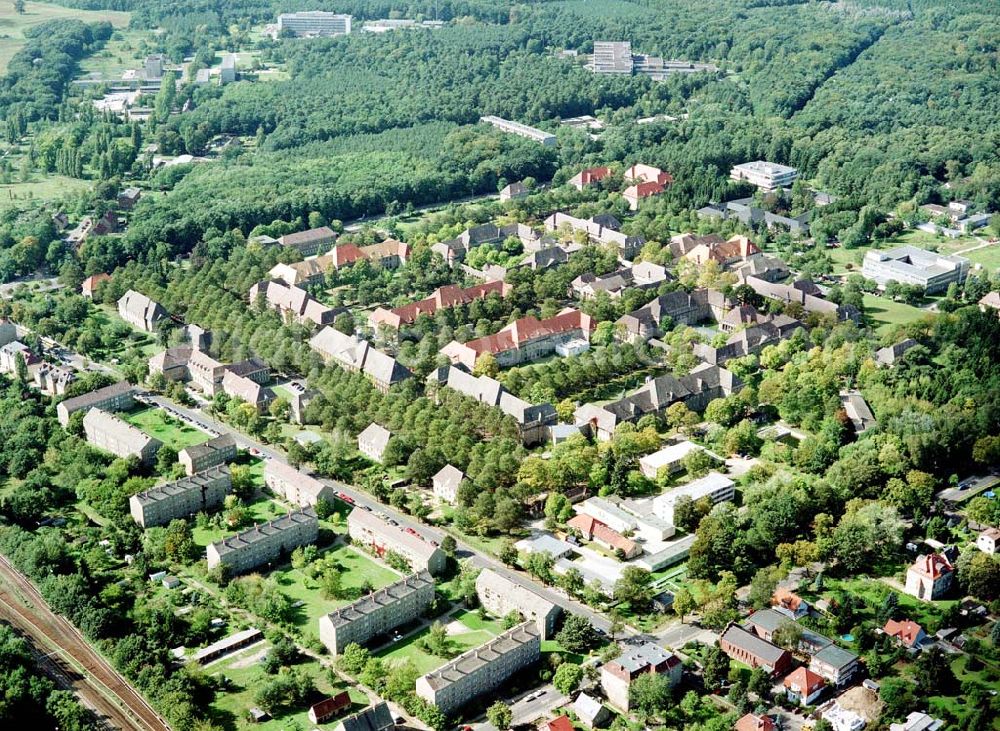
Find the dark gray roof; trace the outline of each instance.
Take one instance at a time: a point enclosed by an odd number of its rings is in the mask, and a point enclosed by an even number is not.
[[[722,635],[721,639],[735,646],[739,647],[768,664],[775,664],[786,653],[784,649],[762,639],[755,634],[738,625],[734,624],[729,626]]]
[[[70,413],[74,412],[118,395],[126,393],[133,392],[135,387],[126,381],[124,381],[74,397],[61,402],[64,408]]]
[[[391,712],[384,701],[355,714],[343,718],[336,728],[340,731],[384,731],[393,727],[394,723]]]
[[[854,653],[840,647],[834,644],[830,644],[822,649],[814,655],[815,659],[821,662],[836,668],[843,668],[856,661],[858,656]]]

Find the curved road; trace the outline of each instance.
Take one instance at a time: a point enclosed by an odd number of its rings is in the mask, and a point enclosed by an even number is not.
[[[69,684],[87,706],[95,710],[110,725],[124,731],[171,731],[170,727],[149,704],[105,659],[90,646],[80,632],[67,620],[54,613],[28,579],[14,568],[5,556],[0,556],[0,620],[5,620],[30,638],[40,653],[51,651],[42,664],[63,684]]]

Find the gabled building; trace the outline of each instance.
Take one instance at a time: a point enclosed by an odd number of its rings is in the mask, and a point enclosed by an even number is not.
[[[103,283],[111,280],[110,274],[100,273],[88,277],[84,279],[81,285],[81,295],[86,298],[92,299],[99,285]]]
[[[205,513],[220,508],[231,489],[231,479],[228,467],[223,465],[132,495],[129,501],[130,513],[134,521],[143,528],[165,525],[174,519],[183,518],[201,512]]]
[[[569,179],[568,184],[582,192],[585,188],[597,183],[609,176],[611,173],[611,168],[604,166],[584,169],[576,175]]]
[[[242,376],[231,370],[227,369],[224,373],[222,384],[222,390],[229,397],[243,401],[255,407],[258,412],[265,410],[271,402],[275,400],[276,396],[273,390],[250,378]]]
[[[334,254],[323,255],[297,262],[289,263],[278,263],[268,271],[268,275],[271,280],[278,280],[291,287],[306,287],[321,283],[329,270],[334,267]]]
[[[595,542],[608,550],[616,553],[620,551],[623,560],[634,558],[642,553],[642,548],[634,541],[624,536],[607,525],[593,517],[582,512],[569,519],[566,524],[569,529],[579,531],[585,540]]]
[[[311,706],[307,715],[311,722],[315,724],[325,724],[335,718],[344,711],[350,709],[352,702],[348,691],[342,691],[334,696],[325,699]]]
[[[712,260],[725,268],[763,256],[760,250],[748,237],[736,235],[723,243],[703,243],[696,246],[688,252],[682,258],[699,266],[703,266]]]
[[[459,363],[473,370],[478,359],[485,354],[492,354],[502,368],[529,362],[551,354],[558,345],[576,339],[588,340],[595,324],[590,316],[578,310],[568,308],[553,317],[542,320],[529,316],[522,318],[505,327],[495,334],[463,343],[453,341],[442,349],[441,353],[454,363]]]
[[[540,635],[535,622],[524,622],[491,640],[484,645],[466,652],[439,668],[417,679],[416,684],[416,695],[439,709],[447,716],[453,714],[464,705],[473,700],[498,689],[512,676],[537,662],[540,658]]]
[[[778,587],[772,596],[771,603],[774,610],[794,620],[797,620],[809,614],[810,609],[808,603],[799,596],[784,587]]]
[[[515,200],[522,199],[528,196],[530,192],[527,187],[523,182],[515,182],[504,187],[499,194],[500,203],[508,202]]]
[[[724,652],[732,658],[753,668],[762,667],[770,674],[776,676],[785,674],[790,670],[792,659],[790,653],[786,650],[762,639],[755,634],[736,624],[730,624],[722,634],[719,640],[720,646]]]
[[[222,564],[231,575],[244,573],[266,563],[289,556],[295,548],[316,542],[318,534],[318,518],[313,508],[307,507],[244,531],[234,536],[209,545],[206,552],[209,571]]]
[[[358,450],[369,459],[373,461],[381,463],[384,458],[384,454],[387,447],[392,436],[391,432],[378,424],[372,423],[358,435]]]
[[[397,331],[401,326],[414,324],[420,315],[433,316],[437,311],[471,303],[476,300],[486,299],[490,294],[495,294],[502,298],[508,295],[512,287],[501,281],[491,281],[486,283],[463,289],[453,285],[449,285],[439,288],[429,298],[391,309],[376,308],[369,317],[369,326],[376,331],[381,325]]]
[[[433,575],[440,575],[446,567],[447,559],[443,551],[418,535],[407,532],[403,527],[391,524],[367,511],[355,509],[348,516],[348,532],[354,542],[371,550],[381,558],[388,551],[396,552],[408,562],[412,571],[418,572],[426,570]]]
[[[821,676],[804,667],[800,667],[785,677],[783,682],[788,700],[794,703],[805,705],[812,705],[822,694],[825,688],[825,681]]]
[[[200,444],[186,447],[178,453],[178,460],[185,468],[186,474],[190,475],[232,462],[237,456],[237,447],[234,437],[230,434],[223,434]],[[272,461],[268,461],[269,466]]]
[[[126,322],[138,329],[151,333],[156,331],[159,323],[167,317],[167,313],[161,305],[145,295],[130,289],[118,300],[117,307],[119,316]]]
[[[342,654],[347,645],[355,643],[363,646],[374,638],[385,635],[395,628],[420,618],[435,599],[435,582],[428,572],[420,571],[363,597],[320,618],[319,623],[319,638],[333,656]]]
[[[411,375],[410,371],[386,354],[373,348],[368,342],[359,338],[355,335],[346,335],[329,326],[324,328],[310,340],[310,348],[320,354],[324,361],[335,363],[346,370],[354,372],[360,372],[367,376],[378,390],[385,392]]]
[[[346,717],[334,727],[334,731],[391,731],[395,726],[392,714],[384,700],[360,712]]]
[[[883,627],[883,631],[886,635],[895,639],[907,649],[912,649],[919,648],[927,637],[926,633],[920,625],[908,619],[902,621],[898,621],[890,619]]]
[[[683,668],[680,659],[672,653],[657,645],[648,642],[638,646],[629,646],[618,657],[604,665],[601,670],[601,685],[610,703],[617,708],[626,712],[630,709],[630,701],[629,692],[632,682],[643,675],[651,673],[666,675],[672,688],[681,682]]]
[[[144,464],[151,464],[163,443],[113,414],[96,407],[88,410],[83,420],[83,424],[87,442],[93,446],[123,458],[135,456]]]
[[[626,188],[622,193],[623,198],[628,202],[630,210],[634,211],[638,210],[639,204],[643,200],[660,195],[666,190],[666,186],[654,181],[640,182]]]
[[[954,576],[954,568],[948,559],[943,554],[926,554],[918,557],[914,563],[908,568],[906,573],[905,592],[920,599],[929,601],[941,598],[951,587]]]
[[[480,573],[476,581],[476,590],[480,603],[488,612],[497,617],[505,617],[512,611],[518,612],[524,620],[535,622],[542,641],[554,638],[556,623],[562,611],[561,607],[549,601],[530,589],[489,568],[485,568]]]
[[[42,392],[52,396],[60,396],[65,394],[66,390],[76,379],[76,373],[71,369],[58,366],[47,363],[41,363],[35,370],[33,375],[35,386]]]
[[[778,301],[786,305],[799,305],[805,313],[827,315],[839,321],[850,319],[860,322],[860,313],[851,305],[840,305],[812,294],[808,294],[797,286],[770,282],[754,277],[748,277],[745,282],[759,295],[767,299]]]
[[[410,250],[409,244],[390,238],[378,243],[360,247],[360,251],[365,259],[374,265],[390,270],[394,270],[405,264],[409,258]]]
[[[617,227],[608,226],[606,221],[602,221],[596,217],[586,220],[577,218],[556,211],[543,222],[546,230],[555,232],[565,228],[575,232],[580,232],[586,235],[590,243],[612,247],[616,249],[621,257],[630,260],[637,255],[645,242],[644,238],[637,236],[629,236],[619,231]]]
[[[252,306],[261,298],[265,306],[290,315],[293,321],[302,324],[309,324],[323,326],[332,324],[339,314],[346,312],[345,308],[336,309],[328,307],[312,297],[303,289],[274,280],[266,280],[252,286],[248,295]]]
[[[264,481],[266,486],[289,502],[300,507],[311,506],[315,507],[320,500],[332,502],[336,494],[333,488],[288,464],[274,459],[266,460],[264,475]]]
[[[336,241],[337,235],[333,230],[326,226],[316,228],[285,235],[278,238],[279,244],[283,247],[294,249],[304,257],[312,256],[332,247]]]
[[[979,550],[990,555],[995,555],[998,551],[998,547],[1000,547],[1000,532],[997,528],[989,527],[982,531],[977,538],[976,545]]]
[[[544,442],[547,437],[548,429],[556,424],[558,418],[554,407],[548,403],[535,405],[518,398],[509,392],[496,380],[484,375],[474,376],[465,368],[457,366],[448,366],[432,372],[428,379],[428,384],[438,387],[447,387],[482,403],[496,408],[514,419],[517,425],[520,437],[525,446],[531,446]]]
[[[612,715],[609,709],[596,698],[585,692],[580,692],[573,704],[573,709],[580,722],[589,729],[595,729],[603,727],[608,721]]]
[[[455,504],[457,501],[457,495],[458,489],[464,477],[464,473],[453,465],[447,464],[432,477],[432,490],[435,496],[439,499],[450,504]]]
[[[907,351],[918,344],[913,338],[907,338],[892,345],[877,350],[875,354],[875,361],[878,366],[883,367],[892,367],[898,362]]]
[[[747,713],[737,720],[733,727],[735,731],[775,731],[776,727],[772,719],[768,716],[751,713]]]
[[[71,415],[78,411],[84,411],[95,408],[110,412],[127,411],[135,405],[134,395],[137,389],[126,381],[118,383],[75,397],[64,400],[57,405],[57,416],[60,423],[64,428],[68,425]]]
[[[525,250],[537,250],[543,247],[543,238],[529,226],[518,223],[498,225],[491,222],[478,225],[465,230],[454,239],[433,244],[430,251],[440,255],[449,266],[453,267],[462,263],[469,251],[480,246],[499,244],[512,237],[520,241]]]

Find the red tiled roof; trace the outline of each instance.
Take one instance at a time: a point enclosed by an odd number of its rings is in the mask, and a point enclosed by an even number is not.
[[[318,719],[328,718],[342,710],[349,708],[352,704],[350,697],[347,691],[342,691],[336,695],[325,699],[311,706],[310,709]]]
[[[802,598],[783,587],[777,588],[772,597],[772,605],[776,606],[780,606],[793,612],[797,611],[802,602]]]
[[[824,678],[806,667],[802,666],[790,673],[784,680],[784,687],[787,689],[794,689],[806,697],[810,696],[817,690],[823,687],[825,684]]]
[[[330,255],[332,258],[334,268],[339,268],[343,266],[351,264],[366,257],[359,247],[351,243],[346,243],[336,246],[331,250]]]
[[[906,647],[913,647],[916,643],[923,629],[920,625],[908,619],[898,622],[890,619],[884,626],[883,631],[891,637],[898,638]]]
[[[605,166],[583,169],[578,175],[581,185],[587,185],[602,180],[610,174],[610,168]]]
[[[83,291],[93,291],[99,283],[110,280],[111,278],[109,274],[105,273],[100,273],[98,274],[92,275],[83,280],[81,287]]]
[[[573,731],[573,726],[569,718],[565,715],[562,715],[546,723],[547,731]]]
[[[627,554],[633,552],[636,546],[635,542],[615,531],[602,522],[586,514],[578,514],[566,522],[567,526],[579,530],[584,536],[591,537],[604,543],[615,549],[621,549]]]
[[[928,554],[917,558],[911,568],[919,574],[933,580],[941,577],[952,572],[953,568],[947,558],[939,554]]]
[[[656,181],[650,181],[648,182],[641,182],[626,189],[623,194],[627,198],[635,198],[640,199],[658,195],[664,191],[664,185]]]
[[[774,731],[775,726],[772,720],[767,716],[757,716],[752,713],[748,713],[737,721],[733,728],[737,731]]]
[[[465,346],[480,355],[487,353],[495,354],[512,350],[530,341],[579,329],[589,332],[594,327],[590,316],[577,310],[570,310],[541,321],[531,316],[522,318],[504,328],[495,334],[467,342]]]
[[[389,310],[379,308],[377,320],[397,327],[401,324],[413,324],[421,314],[433,315],[437,310],[449,308],[468,303],[478,299],[484,299],[491,293],[496,292],[503,298],[509,291],[511,286],[501,281],[493,281],[463,289],[453,285],[447,285],[438,289],[428,298]]]

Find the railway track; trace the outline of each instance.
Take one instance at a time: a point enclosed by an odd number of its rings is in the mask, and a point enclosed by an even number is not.
[[[171,731],[170,726],[128,682],[98,653],[87,642],[80,632],[67,620],[53,612],[29,580],[16,570],[6,557],[0,556],[0,618],[7,621],[30,638],[41,655],[40,664],[56,678],[76,690],[88,705],[104,718],[106,725],[124,731]]]

